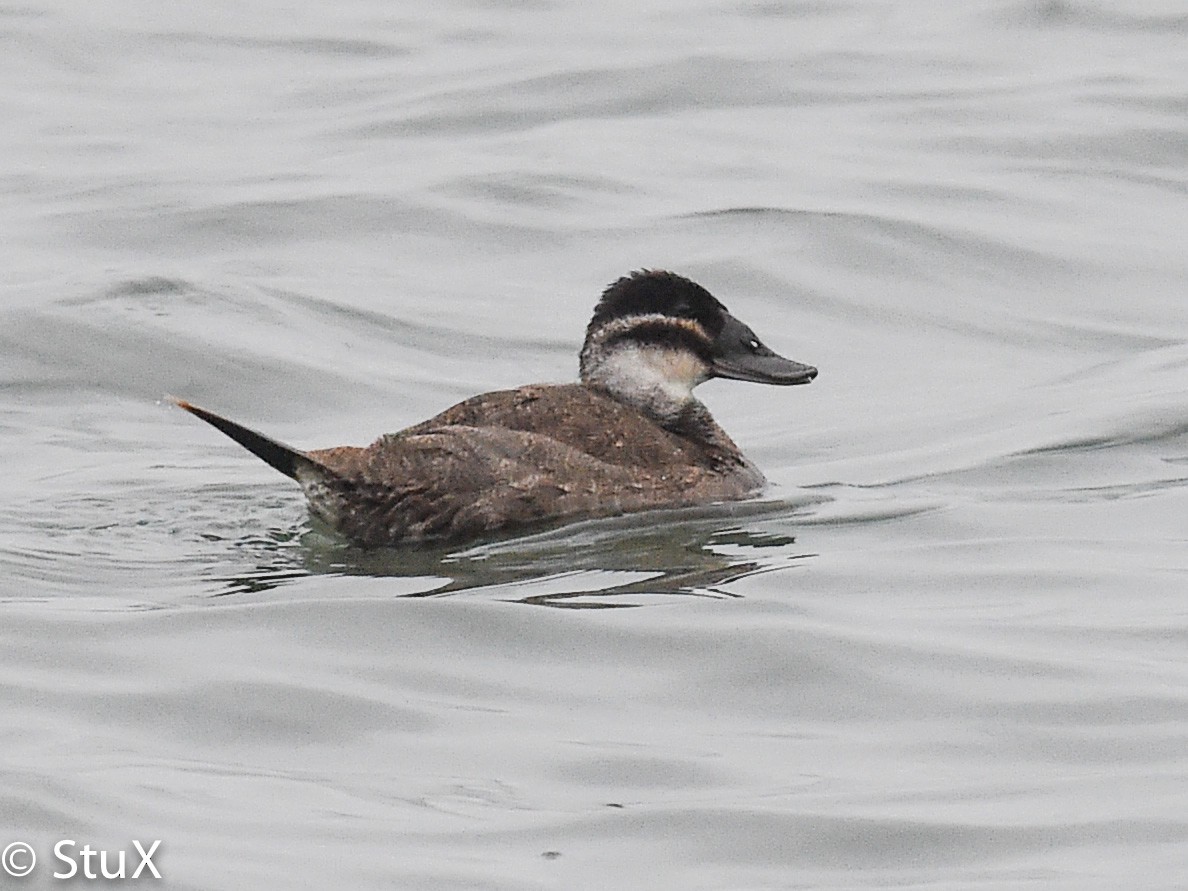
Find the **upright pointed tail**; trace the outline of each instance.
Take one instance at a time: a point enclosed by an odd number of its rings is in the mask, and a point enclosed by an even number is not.
[[[288,477],[298,480],[298,470],[309,470],[325,471],[326,469],[303,452],[186,401],[172,397],[167,397],[176,405],[210,424]]]

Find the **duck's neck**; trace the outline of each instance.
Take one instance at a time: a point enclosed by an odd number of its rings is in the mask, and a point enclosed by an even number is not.
[[[666,428],[676,430],[685,426],[688,419],[703,416],[709,418],[708,410],[693,396],[693,388],[704,380],[704,367],[695,356],[679,350],[668,350],[648,345],[621,344],[605,352],[582,353],[582,383],[608,392],[615,400],[638,409]]]
[[[685,413],[698,411],[700,404],[693,396],[692,389],[709,378],[708,355],[712,345],[702,328],[693,320],[656,313],[644,313],[613,319],[590,327],[579,358],[582,382],[608,391],[618,402],[635,407],[667,428],[677,427]]]

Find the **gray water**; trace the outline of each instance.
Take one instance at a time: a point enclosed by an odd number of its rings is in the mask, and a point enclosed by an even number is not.
[[[1068,0],[503,3],[179,4],[37,0],[0,6],[1,447],[5,471],[0,523],[0,844],[28,842],[39,860],[20,888],[58,887],[58,841],[115,852],[162,840],[152,860],[169,888],[399,889],[1188,888],[1188,12],[1181,1]],[[790,390],[713,381],[698,393],[773,484],[751,503],[581,524],[469,547],[364,554],[310,528],[300,493],[285,479],[161,398],[179,394],[305,448],[371,441],[478,391],[575,377],[577,345],[600,288],[644,265],[697,278],[780,352],[822,369],[812,386]]]

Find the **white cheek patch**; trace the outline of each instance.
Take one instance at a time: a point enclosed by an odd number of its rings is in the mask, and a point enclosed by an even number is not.
[[[650,349],[644,348],[644,352],[648,361],[652,362],[659,371],[661,377],[667,381],[669,388],[676,388],[691,398],[691,390],[708,379],[708,369],[704,362],[693,353],[686,350]]]
[[[599,377],[611,391],[643,397],[649,394],[659,394],[665,401],[683,405],[692,399],[692,389],[708,378],[708,371],[704,363],[694,354],[685,350],[674,350],[651,346],[622,345],[616,348],[603,361]]]

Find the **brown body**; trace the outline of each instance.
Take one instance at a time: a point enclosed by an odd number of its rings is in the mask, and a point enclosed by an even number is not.
[[[437,538],[468,538],[552,520],[611,515],[654,507],[687,505],[743,498],[763,485],[763,476],[744,456],[698,402],[675,429],[666,429],[640,410],[617,401],[601,389],[581,384],[528,387],[478,395],[400,433],[385,435],[367,448],[341,447],[304,453],[315,465],[296,472],[315,514],[356,542],[367,546]]]

